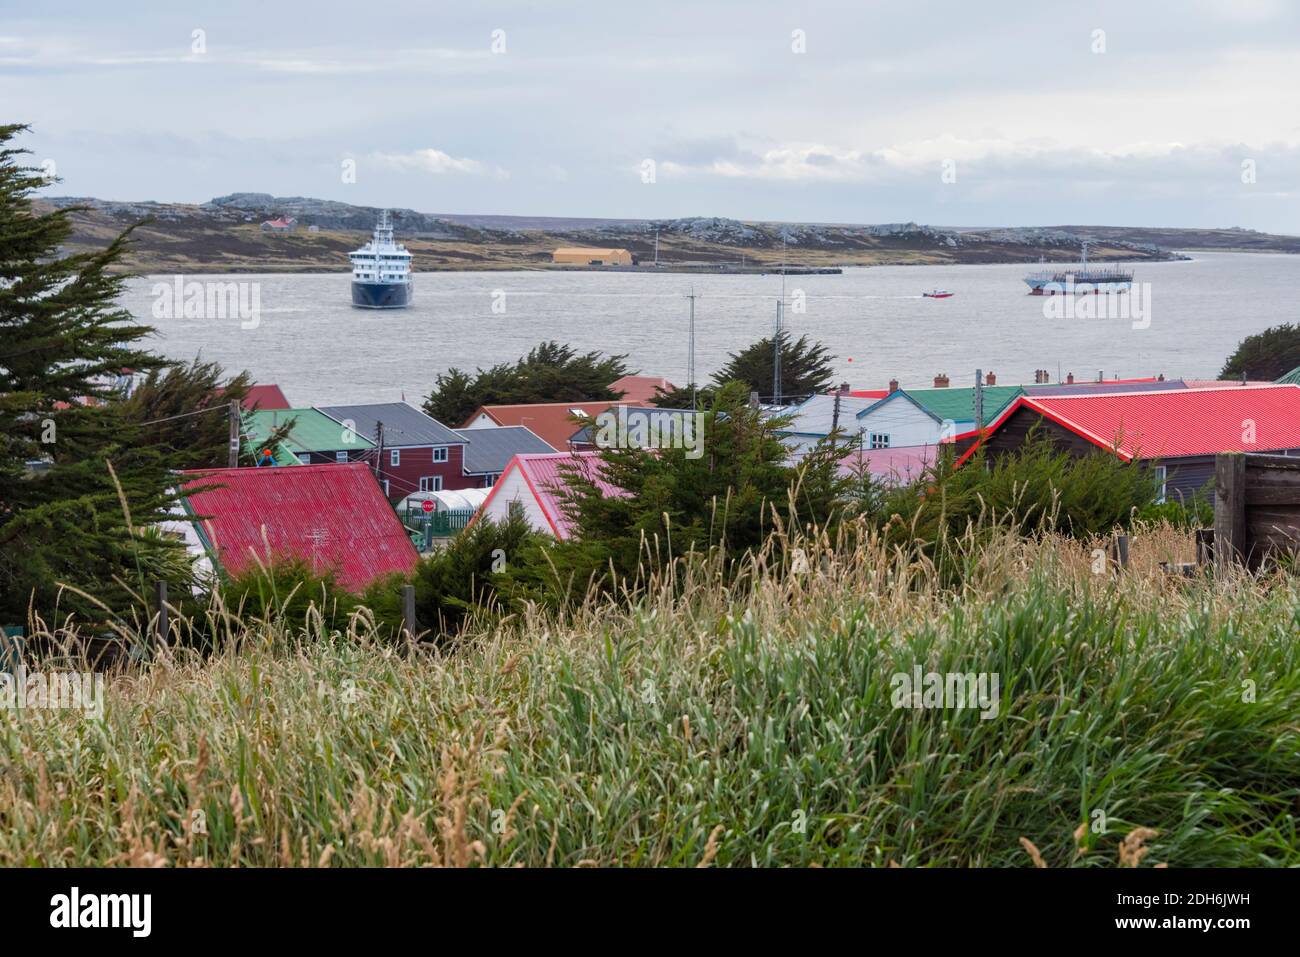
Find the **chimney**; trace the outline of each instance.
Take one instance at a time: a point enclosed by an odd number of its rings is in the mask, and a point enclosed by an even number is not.
[[[843,382],[839,387],[839,393],[842,395],[847,395],[851,390],[849,382]]]
[[[945,388],[949,387],[950,381],[946,374],[941,374],[934,377],[934,388]]]
[[[1161,382],[1165,381],[1165,377],[1163,373],[1160,373],[1157,378],[1158,379],[1156,380]]]
[[[1097,382],[1100,383],[1104,381],[1104,373],[1102,370],[1098,370]]]
[[[1072,372],[1067,375],[1066,384],[1074,384],[1075,380]]]
[[[985,377],[985,384],[988,386],[996,386],[996,377],[993,371],[989,371]]]
[[[896,378],[892,378],[889,382],[889,391],[891,394],[898,391],[899,387],[899,382]]]

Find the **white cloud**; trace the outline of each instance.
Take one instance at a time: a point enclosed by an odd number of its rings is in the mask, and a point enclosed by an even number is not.
[[[367,156],[369,160],[382,167],[401,171],[426,173],[436,175],[460,175],[508,177],[507,171],[469,158],[458,158],[438,149],[428,148],[401,153],[374,152]]]

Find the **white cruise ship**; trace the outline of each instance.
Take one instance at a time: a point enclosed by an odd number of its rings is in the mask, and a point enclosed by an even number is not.
[[[349,254],[353,269],[351,289],[353,306],[363,308],[402,308],[409,305],[413,292],[410,264],[413,255],[394,240],[391,218],[388,210],[383,210],[373,233],[372,240],[359,249]]]

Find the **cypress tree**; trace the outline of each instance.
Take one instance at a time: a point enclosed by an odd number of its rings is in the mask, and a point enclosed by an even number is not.
[[[146,528],[165,516],[173,501],[167,458],[147,442],[147,428],[125,416],[121,385],[124,375],[149,373],[166,365],[164,360],[141,349],[139,342],[152,331],[116,304],[126,278],[118,271],[129,236],[129,229],[100,250],[66,255],[62,248],[71,233],[72,208],[43,212],[34,207],[32,193],[50,182],[40,171],[20,163],[24,151],[13,145],[24,125],[0,125],[0,624],[25,624],[30,610],[54,626],[69,617],[100,622],[131,615],[157,578],[184,579],[188,567],[179,543]]]

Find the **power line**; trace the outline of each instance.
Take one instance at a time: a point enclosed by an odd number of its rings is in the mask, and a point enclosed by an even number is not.
[[[214,411],[219,411],[229,414],[229,406],[221,405],[193,411],[176,415],[140,423],[138,424],[142,426],[157,424],[206,413]]]

